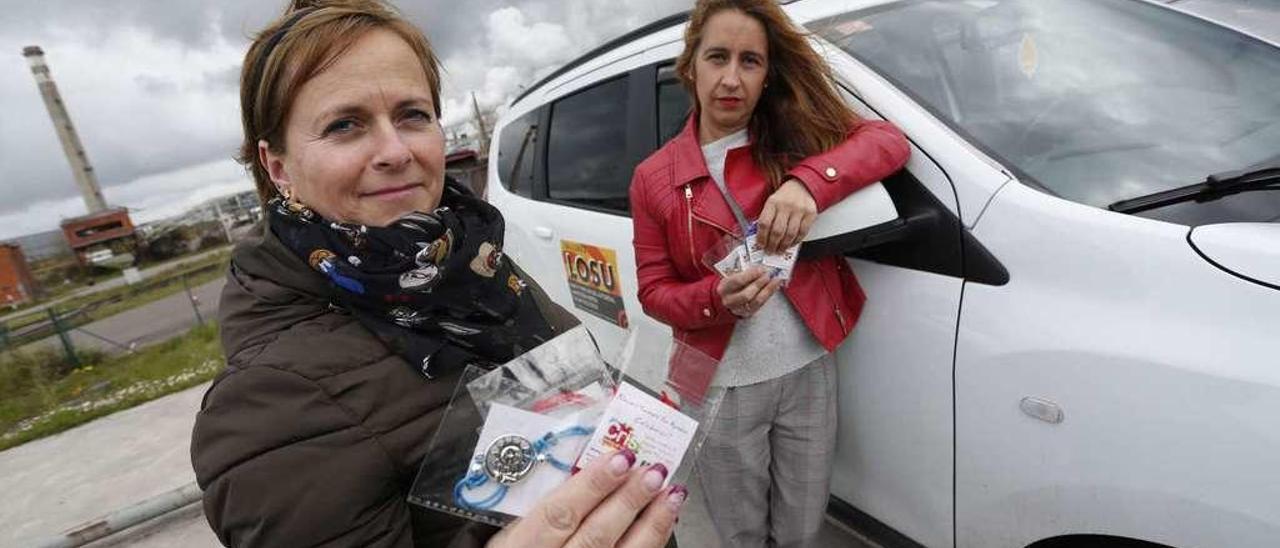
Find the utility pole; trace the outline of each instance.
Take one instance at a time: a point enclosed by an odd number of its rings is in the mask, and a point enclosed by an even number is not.
[[[480,109],[474,92],[470,92],[473,104],[473,110],[477,126],[479,130],[482,139],[479,153],[481,157],[486,157],[489,149],[490,139],[489,131],[487,127]]]
[[[231,222],[224,215],[221,208],[221,203],[218,201],[214,201],[214,213],[216,219],[223,231],[227,243],[234,243],[231,232],[230,227]]]
[[[198,297],[193,294],[189,285],[186,274],[180,276],[185,291],[194,313],[198,325],[203,326],[204,322],[198,307],[199,303]]]
[[[80,363],[67,329],[61,321],[53,306],[46,309],[52,325],[56,332],[63,347],[66,357],[67,363],[74,369],[79,368]]]

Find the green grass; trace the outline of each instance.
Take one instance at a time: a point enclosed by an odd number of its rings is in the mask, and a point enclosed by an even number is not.
[[[109,358],[99,355],[81,356],[87,365],[67,373],[61,355],[51,350],[25,352],[15,351],[0,355],[0,450],[57,433],[92,420],[209,381],[224,367],[217,326],[205,325],[193,329],[184,335],[128,355]]]

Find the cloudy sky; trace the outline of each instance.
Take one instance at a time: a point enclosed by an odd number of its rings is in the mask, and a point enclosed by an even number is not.
[[[84,206],[21,49],[28,45],[40,45],[110,204],[133,208],[135,221],[144,222],[172,216],[205,199],[252,187],[250,180],[230,158],[240,139],[237,84],[240,64],[252,34],[281,12],[284,0],[196,0],[0,0],[0,229],[0,239],[57,228],[60,219],[84,214]],[[690,7],[693,0],[397,0],[398,7],[428,35],[444,65],[444,122],[448,125],[470,116],[469,93],[475,92],[483,108],[500,107],[525,85],[600,43],[650,21]]]

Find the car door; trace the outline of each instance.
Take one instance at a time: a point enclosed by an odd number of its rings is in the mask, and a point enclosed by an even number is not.
[[[638,303],[628,188],[634,167],[658,146],[654,128],[654,64],[631,68],[610,66],[590,73],[555,91],[552,98],[510,121],[500,132],[500,146],[509,156],[499,154],[500,178],[512,180],[491,197],[508,218],[507,236],[509,253],[542,285],[552,299],[574,312],[593,333],[606,355],[621,347],[632,321],[647,321]],[[513,176],[501,175],[503,170],[512,171]]]
[[[956,201],[949,176],[922,148],[912,131],[906,132],[913,141],[912,156],[905,170],[883,181],[902,217],[937,215],[929,229],[896,241],[850,253],[848,261],[869,298],[852,334],[837,351],[840,407],[839,434],[831,488],[836,510],[852,514],[855,522],[866,522],[868,517],[925,546],[950,546],[952,542],[953,483],[952,454],[954,440],[952,379],[955,334],[964,281],[958,269],[961,257],[960,222],[954,214]],[[863,118],[878,119],[882,116],[851,94],[845,96]]]
[[[634,122],[651,111],[652,67],[620,72],[607,71],[550,103],[547,115],[546,162],[546,203],[555,207],[558,214],[542,219],[552,229],[554,246],[561,268],[553,297],[579,315],[607,353],[621,346],[631,322],[644,317],[637,298],[636,266],[632,249],[632,225],[628,190],[635,166],[653,150],[652,137],[647,130],[649,125]]]

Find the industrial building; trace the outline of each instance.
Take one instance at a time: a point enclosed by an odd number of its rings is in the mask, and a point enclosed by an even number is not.
[[[61,227],[65,239],[81,265],[123,262],[132,262],[132,254],[136,247],[135,228],[125,208],[115,208],[93,214],[62,220]]]
[[[25,303],[36,297],[37,287],[26,260],[21,247],[12,243],[0,242],[0,306],[17,306]]]

